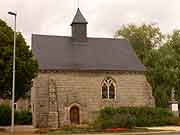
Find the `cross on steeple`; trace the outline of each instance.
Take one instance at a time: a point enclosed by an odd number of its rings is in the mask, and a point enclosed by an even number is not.
[[[79,0],[77,0],[77,8],[79,8]]]

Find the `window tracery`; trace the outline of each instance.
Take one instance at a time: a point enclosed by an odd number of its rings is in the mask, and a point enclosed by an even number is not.
[[[102,98],[105,99],[114,99],[115,97],[115,84],[114,80],[109,77],[107,77],[104,81],[102,85]]]

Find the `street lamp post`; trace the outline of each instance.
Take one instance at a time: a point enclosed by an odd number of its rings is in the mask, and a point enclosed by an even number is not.
[[[14,134],[14,110],[15,96],[15,64],[16,50],[16,15],[17,17],[16,13],[12,12],[8,12],[8,14],[14,16],[14,20],[15,18],[14,23],[14,40],[13,55],[13,73],[12,88],[12,111],[11,126],[11,133]]]

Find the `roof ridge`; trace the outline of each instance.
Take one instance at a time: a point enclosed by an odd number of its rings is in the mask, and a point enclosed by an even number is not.
[[[123,40],[127,41],[127,40],[123,38],[119,38],[107,37],[86,37],[89,39],[103,39],[116,40]],[[59,37],[72,38],[72,36],[67,36],[69,35],[65,36],[59,35],[55,35],[41,34],[32,34],[32,36],[44,36],[55,37]]]

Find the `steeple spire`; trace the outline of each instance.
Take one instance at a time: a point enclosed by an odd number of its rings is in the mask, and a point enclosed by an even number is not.
[[[71,25],[72,27],[72,38],[73,42],[87,42],[87,25],[88,23],[85,18],[81,12],[79,8],[78,8],[75,16],[73,20]]]
[[[87,24],[88,23],[85,18],[82,14],[79,8],[78,8],[75,16],[73,20],[71,25],[74,24],[80,23],[84,23]]]

